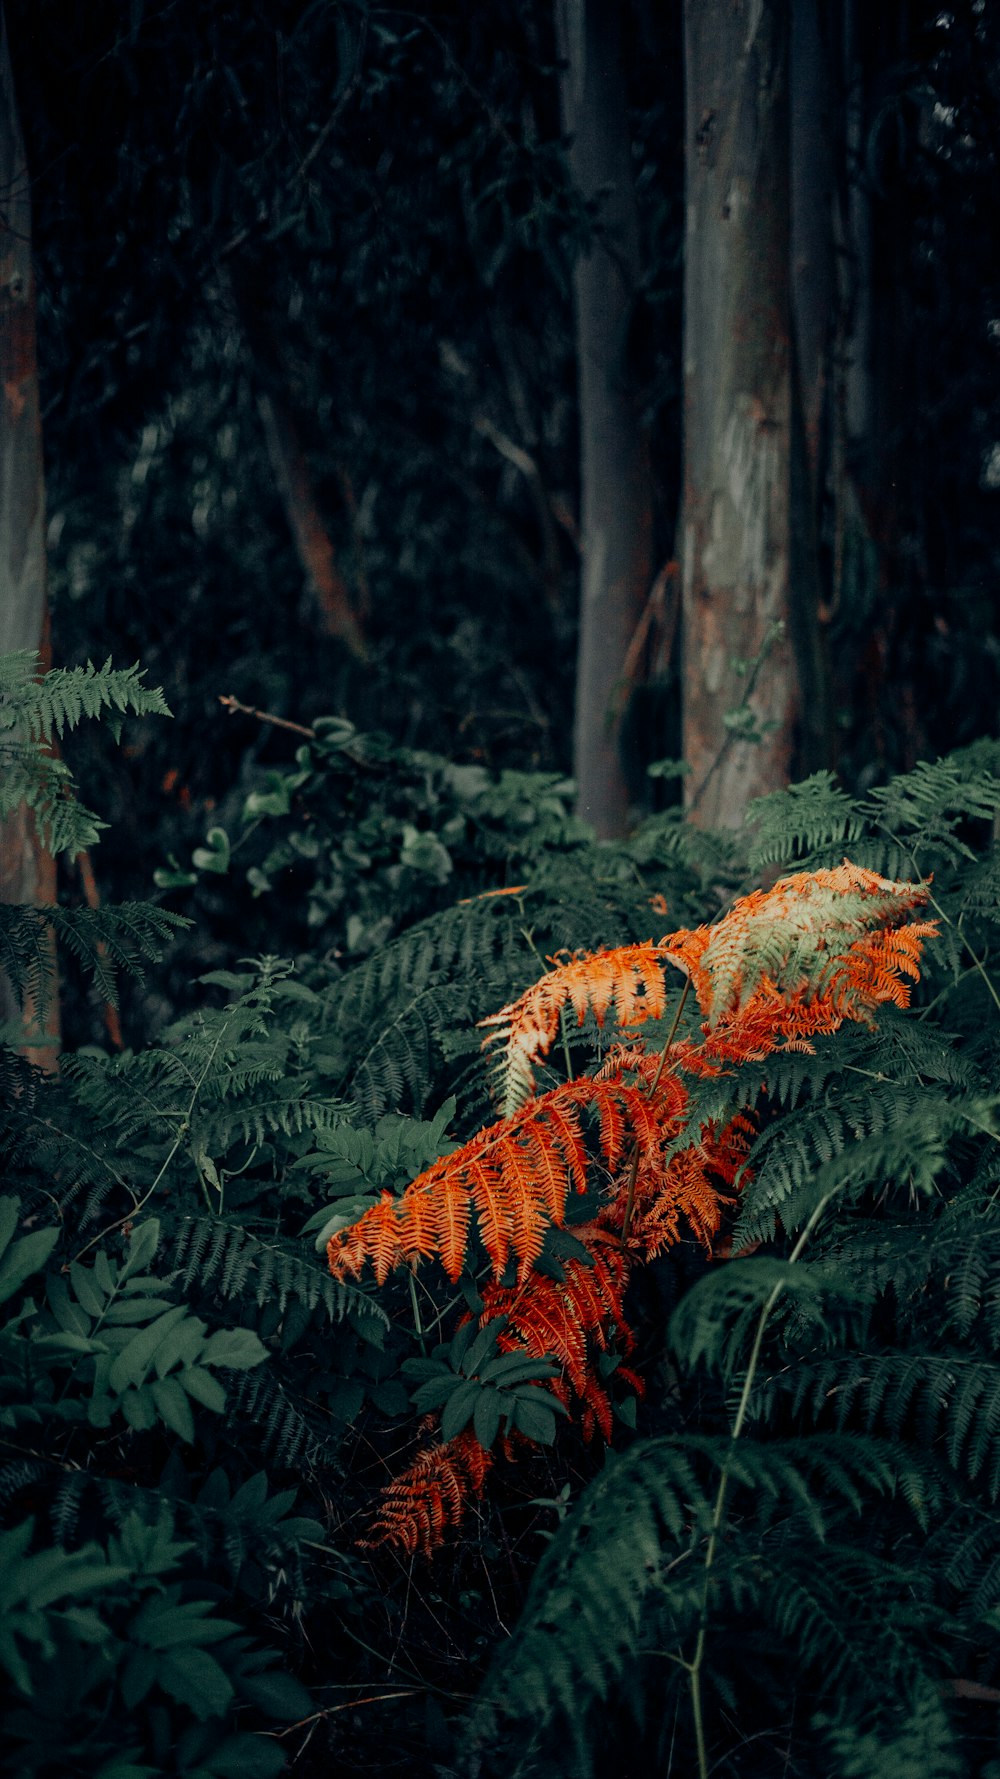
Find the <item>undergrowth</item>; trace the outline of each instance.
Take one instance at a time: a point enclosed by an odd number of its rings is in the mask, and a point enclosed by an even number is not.
[[[445,837],[400,815],[395,859],[351,851],[343,825],[322,826],[299,890],[318,908],[316,949],[245,958],[238,943],[156,1040],[129,1052],[88,1045],[43,1076],[11,1028],[3,1050],[6,1175],[0,1205],[0,1662],[7,1691],[2,1772],[106,1779],[351,1770],[463,1775],[965,1775],[996,1776],[1000,1601],[1000,1270],[996,813],[1000,749],[986,742],[852,800],[824,774],[752,807],[744,836],[723,844],[661,815],[624,843],[599,847],[569,818],[551,779],[453,784]],[[93,846],[100,830],[37,751],[51,727],[115,708],[156,714],[156,695],[108,669],[57,685],[15,661],[0,684],[10,754],[55,846]],[[49,931],[91,968],[98,1000],[116,996],[118,972],[154,968],[180,922],[153,901],[125,910],[5,910],[3,963],[16,998],[36,1011],[48,987]],[[376,746],[331,723],[253,817],[298,855],[334,776],[369,783]],[[413,761],[381,763],[384,796],[398,767],[412,814]]]

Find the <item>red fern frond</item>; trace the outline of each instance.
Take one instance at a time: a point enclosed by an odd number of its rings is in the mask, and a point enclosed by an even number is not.
[[[534,1100],[510,1118],[496,1121],[452,1154],[435,1162],[395,1200],[387,1193],[354,1224],[332,1236],[326,1252],[334,1277],[358,1276],[369,1258],[381,1283],[394,1265],[437,1254],[450,1278],[457,1279],[464,1265],[473,1214],[496,1279],[501,1277],[513,1252],[523,1281],[540,1253],[548,1225],[562,1226],[568,1192],[586,1190],[589,1160],[582,1120],[589,1107],[598,1111],[597,1147],[607,1135],[611,1150],[602,1156],[608,1172],[618,1167],[626,1138],[637,1144],[649,1167],[678,1133],[685,1090],[669,1076],[654,1095],[619,1072],[571,1081]]]
[[[522,1350],[533,1357],[550,1358],[563,1367],[576,1394],[584,1400],[589,1369],[588,1340],[604,1351],[612,1334],[623,1351],[630,1351],[635,1339],[625,1319],[623,1301],[629,1263],[619,1243],[598,1223],[577,1227],[573,1233],[589,1250],[590,1262],[572,1258],[563,1262],[563,1279],[557,1282],[532,1272],[524,1285],[508,1288],[494,1282],[483,1287],[481,1324],[502,1313],[507,1319],[497,1338],[502,1352]]]
[[[423,1195],[436,1205],[437,1212],[435,1232],[438,1244],[437,1251],[447,1274],[453,1280],[457,1279],[463,1267],[471,1218],[471,1205],[468,1193],[460,1179],[444,1173],[435,1191]],[[414,1198],[422,1195],[415,1189],[416,1183],[402,1196],[401,1205],[405,1208],[411,1193]],[[335,1271],[331,1256],[331,1270]]]
[[[444,1542],[447,1531],[459,1525],[471,1497],[479,1496],[493,1459],[468,1429],[448,1442],[433,1444],[422,1451],[408,1468],[387,1485],[363,1548],[389,1544],[411,1555],[419,1550],[429,1557]]]

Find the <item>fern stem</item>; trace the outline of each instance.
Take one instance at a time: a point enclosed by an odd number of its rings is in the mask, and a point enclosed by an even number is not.
[[[677,1032],[692,979],[687,975],[684,983],[665,1042],[662,1048],[656,1073],[649,1090],[650,1098],[658,1087]],[[633,1216],[639,1157],[639,1141],[635,1138],[631,1151],[626,1199],[621,1235],[623,1246],[627,1241]]]
[[[567,1080],[575,1078],[568,1038],[564,1005],[559,1010],[560,1037],[566,1070]],[[550,966],[540,952],[534,941],[533,930],[526,927],[521,929],[522,935],[545,975],[550,973]]]
[[[191,1120],[202,1088],[231,1022],[227,1021],[222,1025],[200,1073],[194,1084],[188,1105],[180,1120],[175,1138],[151,1185],[129,1211],[106,1227],[84,1244],[74,1257],[76,1262],[94,1246],[119,1228],[133,1220],[154,1195],[173,1161],[181,1144],[189,1133]]]
[[[977,956],[964,932],[952,921],[933,894],[928,889],[928,901],[945,924],[958,934],[975,970],[981,977],[998,1011],[1000,1011],[1000,997],[981,959]]]
[[[421,1352],[426,1356],[426,1342],[421,1319],[414,1274],[412,1269],[408,1269],[408,1276],[409,1289],[415,1333],[421,1348]]]
[[[771,1316],[784,1290],[784,1281],[779,1281],[771,1290],[761,1309],[730,1438],[729,1454],[722,1465],[705,1554],[702,1596],[699,1627],[694,1653],[688,1667],[699,1779],[708,1779],[709,1772],[701,1695],[701,1677],[706,1649],[710,1582],[723,1522],[733,1449],[743,1432],[767,1327]],[[829,1202],[836,1195],[832,1191],[819,1200],[789,1255],[789,1265],[798,1261]]]
[[[650,1093],[655,1092],[659,1085],[665,1065],[675,1038],[691,984],[691,978],[689,974],[685,979],[683,986],[666,1040],[661,1052],[657,1071],[650,1088]]]
[[[986,970],[983,962],[976,954],[961,927],[952,920],[932,891],[929,882],[923,880],[929,903],[943,923],[958,935],[974,969],[979,973],[999,1013],[1000,1011],[1000,996]],[[906,851],[918,876],[923,877],[915,849],[908,847],[887,827],[881,824],[892,841]]]

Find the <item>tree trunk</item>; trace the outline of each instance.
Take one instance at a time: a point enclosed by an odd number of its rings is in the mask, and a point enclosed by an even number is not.
[[[789,61],[790,284],[793,351],[792,420],[790,475],[790,632],[800,680],[800,721],[792,767],[798,776],[832,762],[833,732],[825,624],[833,605],[835,475],[841,437],[836,352],[840,307],[834,225],[834,204],[839,146],[834,89],[836,45],[830,43],[831,9],[820,0],[792,0]]]
[[[366,659],[366,648],[360,618],[337,560],[331,536],[317,504],[311,472],[296,420],[284,392],[287,381],[277,352],[261,294],[261,279],[258,269],[236,262],[229,266],[229,288],[255,371],[262,385],[257,404],[271,467],[303,577],[308,613],[324,634],[339,639],[356,659]]]
[[[629,382],[627,337],[639,271],[639,244],[617,0],[561,0],[558,7],[564,127],[570,138],[570,166],[577,188],[596,211],[595,237],[574,270],[580,443],[582,571],[573,759],[579,810],[603,838],[623,833],[628,823],[629,789],[620,751],[620,728],[627,695],[626,664],[629,646],[643,612],[651,578],[651,482],[647,447]]]
[[[789,74],[789,0],[685,0],[687,223],[685,282],[683,580],[684,664],[683,753],[692,770],[686,786],[690,811],[705,826],[739,827],[749,799],[787,783],[796,760],[803,703],[803,679],[795,647],[791,591],[791,473],[793,438],[793,365],[790,281]]]
[[[0,654],[31,648],[49,663],[46,591],[44,487],[35,331],[35,296],[31,249],[30,186],[12,79],[5,22],[0,11],[0,251]],[[0,901],[10,904],[52,903],[56,900],[55,861],[42,849],[32,815],[24,807],[0,824]],[[18,1012],[9,984],[0,974],[0,1019],[14,1019]],[[47,1035],[57,1038],[58,1003],[53,995]],[[46,1066],[54,1063],[54,1051],[32,1053]],[[32,1010],[25,1009],[26,1024]]]

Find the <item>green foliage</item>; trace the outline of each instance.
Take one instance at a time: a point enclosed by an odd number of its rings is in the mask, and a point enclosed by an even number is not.
[[[475,1773],[591,1775],[605,1770],[623,1736],[663,1771],[742,1770],[742,1743],[758,1741],[757,1772],[776,1762],[794,1709],[793,1759],[824,1775],[963,1773],[979,1770],[954,1691],[992,1698],[1000,1659],[995,1623],[1000,1404],[996,1304],[1000,1300],[996,1144],[993,853],[979,850],[1000,805],[995,750],[982,746],[852,801],[825,775],[762,801],[748,812],[752,866],[837,863],[844,853],[877,869],[929,873],[942,942],[929,947],[916,1010],[887,1010],[877,1031],[856,1027],[779,1061],[760,1104],[760,1132],[747,1160],[732,1240],[735,1258],[710,1266],[680,1298],[668,1333],[677,1380],[658,1407],[648,1399],[636,1441],[586,1488],[543,1554],[513,1640],[502,1649],[466,1726],[465,1767]],[[717,1116],[726,1094],[725,1079],[700,1089],[703,1113]]]
[[[48,1081],[8,1050],[7,1191],[0,1201],[0,1504],[12,1773],[73,1775],[277,1773],[328,1710],[351,1698],[392,1693],[399,1659],[416,1702],[396,1744],[420,1772],[600,1775],[623,1747],[654,1770],[766,1773],[784,1754],[820,1775],[917,1772],[922,1745],[945,1776],[970,1768],[962,1684],[998,1686],[1000,1426],[995,936],[994,754],[981,747],[854,800],[820,779],[752,810],[749,848],[696,835],[672,812],[648,820],[627,843],[597,847],[568,818],[561,787],[545,777],[450,776],[443,762],[389,751],[332,723],[291,772],[261,788],[242,828],[221,821],[197,869],[228,894],[244,840],[271,848],[268,884],[293,874],[317,947],[290,959],[245,956],[242,935],[153,1042],[112,1056],[89,1045]],[[503,1317],[478,1330],[478,1279],[449,1288],[425,1267],[380,1291],[333,1281],[321,1255],[330,1234],[409,1181],[489,1116],[490,1075],[475,1022],[526,987],[560,948],[601,949],[702,919],[771,863],[836,863],[845,852],[881,869],[928,875],[941,938],[929,946],[916,1005],[759,1064],[688,1082],[695,1119],[718,1120],[756,1098],[759,1129],[732,1214],[733,1259],[706,1262],[682,1245],[629,1294],[646,1397],[622,1412],[604,1465],[561,1416],[559,1357],[502,1353]],[[477,1524],[453,1548],[454,1587],[415,1605],[407,1578],[356,1552],[372,1490],[428,1413],[448,1439],[474,1434],[495,1461]],[[46,930],[88,955],[106,993],[112,968],[140,970],[174,923],[142,903],[74,922],[73,910],[15,911],[4,928],[22,993],[41,994]],[[491,1637],[517,1618],[520,1588],[528,1599],[456,1741],[425,1705],[425,1685],[469,1693]],[[591,1019],[553,1048],[538,1088],[598,1065],[608,1040]],[[794,931],[761,933],[753,968],[795,953]],[[527,1476],[510,1488],[503,1453],[529,1450]],[[851,933],[847,898],[829,907],[830,937]],[[275,1740],[260,1730],[285,1719],[307,1727]],[[476,1656],[456,1687],[454,1645]],[[555,1244],[540,1264],[561,1276]]]
[[[459,1328],[450,1343],[440,1345],[431,1356],[407,1360],[401,1370],[416,1386],[412,1394],[413,1407],[420,1412],[439,1411],[442,1438],[449,1441],[471,1424],[477,1440],[484,1450],[490,1450],[500,1433],[518,1432],[545,1445],[555,1438],[556,1414],[569,1412],[550,1392],[537,1387],[540,1380],[559,1375],[556,1365],[526,1354],[497,1352],[496,1338],[507,1317],[497,1315],[478,1330],[471,1318]]]
[[[146,903],[119,904],[113,909],[38,907],[0,904],[0,966],[20,1006],[30,1004],[42,1020],[53,993],[51,939],[80,963],[102,1000],[118,1007],[118,975],[123,971],[141,983],[147,962],[160,958],[177,932],[188,924],[183,918],[170,911]]]
[[[4,656],[0,665],[0,819],[6,818],[23,803],[33,811],[43,844],[53,853],[76,853],[94,844],[104,823],[74,799],[72,775],[58,754],[37,744],[49,744],[86,718],[101,717],[118,737],[124,713],[170,715],[161,692],[143,686],[141,669],[115,670],[108,659],[103,668],[52,669],[40,677],[38,657],[30,650]]]

